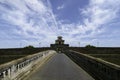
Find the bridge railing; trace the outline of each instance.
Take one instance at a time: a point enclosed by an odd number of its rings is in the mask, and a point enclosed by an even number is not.
[[[53,54],[56,52],[52,50],[48,50],[46,51],[41,52],[31,55],[29,55],[25,57],[15,60],[12,61],[4,64],[0,65],[0,80],[16,80],[14,79],[18,80],[16,78],[23,73],[27,72],[28,71],[41,60],[48,56],[48,55]]]
[[[81,67],[94,77],[95,79],[100,80],[120,80],[120,66],[115,64],[113,64],[109,62],[102,60],[103,59],[93,57],[86,54],[81,53],[74,51],[70,50],[70,52],[66,53],[69,57]]]

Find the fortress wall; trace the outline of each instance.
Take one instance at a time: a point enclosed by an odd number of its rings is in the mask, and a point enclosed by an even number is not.
[[[49,50],[41,52],[31,55],[29,55],[27,56],[13,61],[0,65],[0,80],[19,80],[20,76],[30,72],[30,69],[31,71],[33,67],[39,62],[43,60],[47,57],[54,54],[55,52],[56,54],[56,52],[52,50]]]
[[[72,51],[70,51],[67,53],[65,54],[68,56],[76,63],[90,74],[97,80],[120,80],[120,66],[118,65],[113,64],[98,58],[93,57],[86,54],[84,54],[74,51],[70,50]]]

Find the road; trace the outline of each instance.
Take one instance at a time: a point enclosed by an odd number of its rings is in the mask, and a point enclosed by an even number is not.
[[[57,54],[54,56],[41,67],[35,72],[31,75],[30,76],[27,80],[95,80],[81,68],[78,66],[64,54]]]

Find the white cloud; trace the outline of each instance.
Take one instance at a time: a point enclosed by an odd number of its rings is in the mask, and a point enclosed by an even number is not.
[[[112,3],[111,0],[107,1],[109,0],[91,0],[91,1],[89,5],[86,9],[83,9],[83,14],[88,17],[84,20],[84,25],[89,29],[94,30],[98,29],[98,28],[102,26],[100,25],[104,25],[110,22],[117,17],[117,11],[119,11],[118,7],[120,5],[120,3],[116,3],[119,4],[118,6],[114,6],[115,4]],[[113,1],[116,2],[118,2],[118,0]]]
[[[78,42],[83,38],[92,38],[96,37],[100,34],[105,32],[105,28],[112,22],[116,20],[119,16],[118,12],[120,11],[119,5],[120,7],[120,1],[118,0],[113,0],[115,1],[111,0],[90,0],[89,6],[88,4],[86,7],[87,8],[83,8],[81,13],[84,17],[83,22],[83,24],[80,22],[76,24],[61,24],[62,29],[61,30],[62,33],[66,33],[66,37],[65,35],[66,38],[69,34],[70,37],[66,40],[68,41],[73,38],[74,38],[73,41],[74,42]],[[104,35],[109,36],[109,35],[104,34]],[[74,35],[79,35],[75,37]],[[89,34],[86,33],[89,32]],[[83,40],[82,42],[84,42]],[[90,42],[89,40],[88,42]],[[92,43],[92,40],[91,41]]]
[[[61,35],[65,38],[66,42],[70,43],[73,45],[80,41],[84,38],[93,38],[102,33],[105,31],[104,27],[108,25],[111,22],[115,20],[118,16],[118,11],[120,11],[119,5],[120,7],[120,1],[118,0],[90,0],[90,1],[89,5],[85,5],[87,6],[81,10],[82,12],[80,13],[84,16],[83,23],[79,22],[78,23],[64,24],[62,22],[65,20],[60,21],[58,18],[56,21],[56,17],[54,14],[52,9],[52,5],[50,4],[49,0],[46,1],[46,3],[41,0],[1,0],[0,2],[5,5],[7,5],[11,6],[11,11],[10,8],[0,5],[0,17],[4,20],[5,20],[9,23],[18,27],[20,29],[13,30],[14,32],[15,33],[20,35],[26,38],[34,38],[38,40],[36,43],[40,41],[41,42],[45,43],[49,43],[48,45],[53,42],[56,38],[56,36]],[[57,8],[59,10],[64,8],[64,5],[62,5]],[[83,41],[83,43],[88,43],[84,41]],[[30,42],[28,43],[32,43],[34,42]],[[90,43],[90,41],[87,42]],[[31,32],[32,34],[29,33]],[[7,35],[9,35],[8,33]]]
[[[7,5],[12,6],[10,7],[15,9],[11,10],[8,7],[0,5],[1,16],[0,14],[0,16],[9,23],[18,27],[19,27],[19,31],[18,29],[14,30],[13,31],[17,34],[21,35],[27,38],[34,38],[41,39],[44,41],[48,40],[49,42],[48,38],[54,38],[49,36],[56,36],[57,30],[56,32],[57,28],[57,23],[55,19],[54,15],[51,8],[50,9],[50,5],[47,3],[43,3],[42,1],[34,0],[30,1],[32,0],[22,0],[24,1],[18,0],[5,0],[7,1],[2,0],[0,1],[3,5]],[[34,35],[29,34],[28,32],[34,33],[32,34]],[[41,36],[45,36],[46,40],[44,40],[45,39]],[[10,34],[5,34],[8,35]]]
[[[64,8],[65,7],[64,3],[63,5],[57,7],[57,10],[60,10]]]

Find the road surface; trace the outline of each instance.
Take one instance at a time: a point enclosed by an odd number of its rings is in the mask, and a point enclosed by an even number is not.
[[[54,56],[41,67],[35,72],[31,75],[30,76],[27,80],[94,80],[90,75],[86,73],[83,69],[79,67],[71,60],[64,54],[57,54]]]

